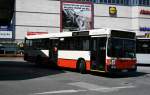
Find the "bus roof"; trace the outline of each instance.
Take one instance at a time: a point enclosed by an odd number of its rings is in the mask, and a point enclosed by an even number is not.
[[[106,35],[110,34],[110,32],[111,30],[107,28],[105,29],[97,29],[89,30],[89,35]]]
[[[64,37],[79,36],[96,36],[103,35],[107,35],[111,34],[111,31],[117,31],[128,32],[125,30],[115,30],[107,28],[102,28],[104,29],[94,29],[90,30],[76,31],[63,32],[51,33],[47,34],[35,35],[26,36],[27,39],[36,39],[49,38],[54,39],[52,38]],[[135,32],[130,32],[133,33]]]
[[[129,31],[125,30],[115,29],[105,28],[101,28],[103,29],[96,29],[81,31],[75,31],[73,32],[73,36],[87,36],[88,35],[93,36],[106,35],[110,35],[111,33],[111,31],[118,31],[117,34],[119,31],[123,32],[127,32],[136,33],[134,32]]]
[[[58,33],[51,33],[47,34],[35,35],[26,36],[25,38],[30,39],[40,39],[47,38],[51,38],[64,37],[68,37],[72,36],[72,32],[62,32]]]

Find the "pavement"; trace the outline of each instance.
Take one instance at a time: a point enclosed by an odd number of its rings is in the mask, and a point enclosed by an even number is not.
[[[58,69],[54,69],[47,67],[38,67],[32,63],[29,63],[25,61],[20,57],[15,58],[13,57],[8,58],[0,57],[0,94],[3,95],[144,95],[149,95],[150,91],[150,67],[144,66],[138,66],[138,71],[135,73],[131,73],[124,75],[110,75],[99,73],[95,73],[81,74],[74,71]]]

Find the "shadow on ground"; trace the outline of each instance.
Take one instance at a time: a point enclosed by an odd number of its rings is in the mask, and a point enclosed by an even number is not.
[[[150,67],[150,64],[137,64],[137,66],[142,67]]]
[[[35,65],[31,63],[19,61],[15,62],[16,61],[0,61],[0,81],[18,80],[23,80],[36,78],[40,77],[49,76],[61,73],[65,73],[64,72],[63,70],[53,69],[52,69],[48,67],[38,67]]]
[[[114,74],[108,73],[98,73],[100,72],[95,73],[91,72],[92,75],[101,76],[101,77],[114,78],[124,78],[135,77],[146,76],[148,74],[150,73],[140,72],[136,72],[122,73],[112,73]]]

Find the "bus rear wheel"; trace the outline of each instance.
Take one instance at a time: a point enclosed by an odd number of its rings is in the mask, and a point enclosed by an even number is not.
[[[39,56],[37,56],[35,62],[36,65],[39,66],[43,64],[40,62],[42,62],[42,58]]]
[[[86,72],[86,62],[84,60],[80,60],[78,63],[78,71],[83,74],[87,73]]]

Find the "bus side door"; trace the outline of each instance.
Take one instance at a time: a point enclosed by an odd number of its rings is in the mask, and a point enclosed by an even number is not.
[[[102,38],[97,37],[93,37],[95,38],[92,38],[91,43],[92,44],[91,49],[92,49],[91,52],[91,69],[96,70],[102,70],[102,72],[105,68],[105,64],[106,52],[106,37],[100,37]]]
[[[49,56],[51,61],[54,63],[57,63],[58,55],[58,43],[59,45],[58,41],[60,40],[56,39],[52,39],[51,38],[50,43]]]

